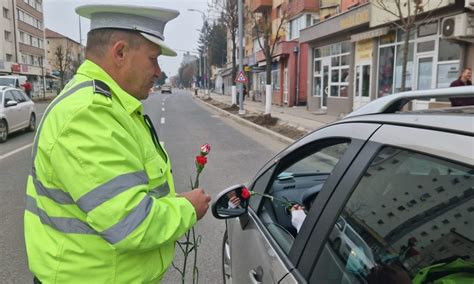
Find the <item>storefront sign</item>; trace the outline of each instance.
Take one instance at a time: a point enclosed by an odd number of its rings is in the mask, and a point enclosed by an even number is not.
[[[357,61],[355,62],[372,60],[373,43],[372,39],[368,39],[366,40],[360,41],[356,43],[356,55],[355,59]]]
[[[337,34],[341,34],[341,32],[349,32],[353,28],[359,27],[363,25],[369,25],[370,15],[370,5],[362,5],[344,13],[340,14],[314,25],[300,31],[299,43],[312,42],[316,42],[316,40],[325,37],[335,36]]]
[[[23,73],[27,73],[29,70],[29,66],[24,64],[21,64],[21,72]]]
[[[11,67],[11,71],[14,73],[20,73],[21,71],[21,69],[20,64],[12,64]]]
[[[358,12],[347,16],[347,17],[342,18],[339,22],[339,28],[343,30],[369,22],[369,12],[368,10],[365,10]]]

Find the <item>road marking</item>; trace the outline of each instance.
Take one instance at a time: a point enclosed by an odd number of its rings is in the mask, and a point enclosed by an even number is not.
[[[163,113],[165,110],[165,108],[162,108]]]
[[[165,119],[163,116],[161,119],[161,124],[165,124]]]
[[[2,160],[17,153],[22,151],[32,146],[34,144],[32,143],[29,144],[14,150],[10,152],[0,156],[0,160]]]

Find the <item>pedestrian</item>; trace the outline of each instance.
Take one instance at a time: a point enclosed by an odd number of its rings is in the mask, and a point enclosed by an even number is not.
[[[164,42],[163,32],[166,23],[179,15],[177,11],[152,7],[121,5],[87,5],[76,8],[78,15],[91,19],[91,30],[88,34],[85,60],[74,77],[45,112],[33,145],[33,163],[27,186],[26,209],[24,217],[25,238],[29,267],[37,283],[158,283],[173,260],[176,241],[188,231],[207,211],[210,198],[201,188],[176,195],[169,157],[159,140],[155,130],[140,101],[148,98],[148,91],[161,73],[157,60],[158,55],[177,56]]]
[[[23,87],[25,92],[30,99],[31,99],[32,84],[28,81],[27,81],[21,86]]]
[[[450,87],[470,86],[472,83],[471,79],[472,77],[472,69],[468,67],[467,67],[462,70],[461,74],[458,79],[452,82],[451,81]],[[456,97],[454,98],[450,98],[451,104],[453,107],[462,106],[474,105],[474,98],[472,97]]]

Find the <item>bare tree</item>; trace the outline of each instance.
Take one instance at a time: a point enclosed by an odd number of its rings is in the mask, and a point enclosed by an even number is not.
[[[289,6],[283,7],[283,4],[279,9],[279,18],[274,31],[273,26],[273,22],[271,16],[271,7],[257,12],[248,11],[249,18],[253,20],[253,28],[254,36],[257,40],[259,46],[265,56],[266,68],[266,82],[267,86],[272,84],[272,78],[271,74],[272,68],[272,59],[274,55],[275,48],[281,39],[282,32],[285,31],[285,27],[288,20],[288,12]],[[266,94],[267,101],[269,98],[271,106],[271,94]],[[270,112],[265,114],[270,115]]]
[[[233,0],[213,0],[213,9],[220,13],[222,21],[226,27],[229,33],[232,44],[232,78],[235,79],[237,72],[237,67],[236,60],[237,46],[236,41],[238,26],[238,10],[237,1]],[[235,85],[235,81],[234,83],[232,79],[233,85]]]
[[[72,66],[72,55],[71,57],[72,49],[71,51],[72,47],[68,42],[65,47],[63,44],[59,44],[54,51],[53,65],[55,69],[59,72],[60,78],[60,85],[61,89],[63,89],[65,85],[65,81],[67,73],[67,72],[71,70]]]
[[[406,81],[409,45],[410,35],[416,31],[419,24],[428,22],[431,15],[435,8],[437,8],[442,4],[443,0],[393,0],[389,1],[383,0],[375,0],[371,3],[376,7],[393,16],[398,20],[391,23],[404,31],[404,41],[402,49],[402,58],[401,91],[405,91],[406,85]],[[430,7],[430,11],[425,11],[427,6],[434,6],[433,2],[438,1],[436,7]]]

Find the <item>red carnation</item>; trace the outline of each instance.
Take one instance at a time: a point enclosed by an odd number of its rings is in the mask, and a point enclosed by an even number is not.
[[[246,199],[250,198],[251,194],[248,189],[244,187],[241,192],[241,198],[245,200],[248,200]]]
[[[201,166],[204,166],[207,162],[207,157],[203,156],[196,156],[196,163]]]

